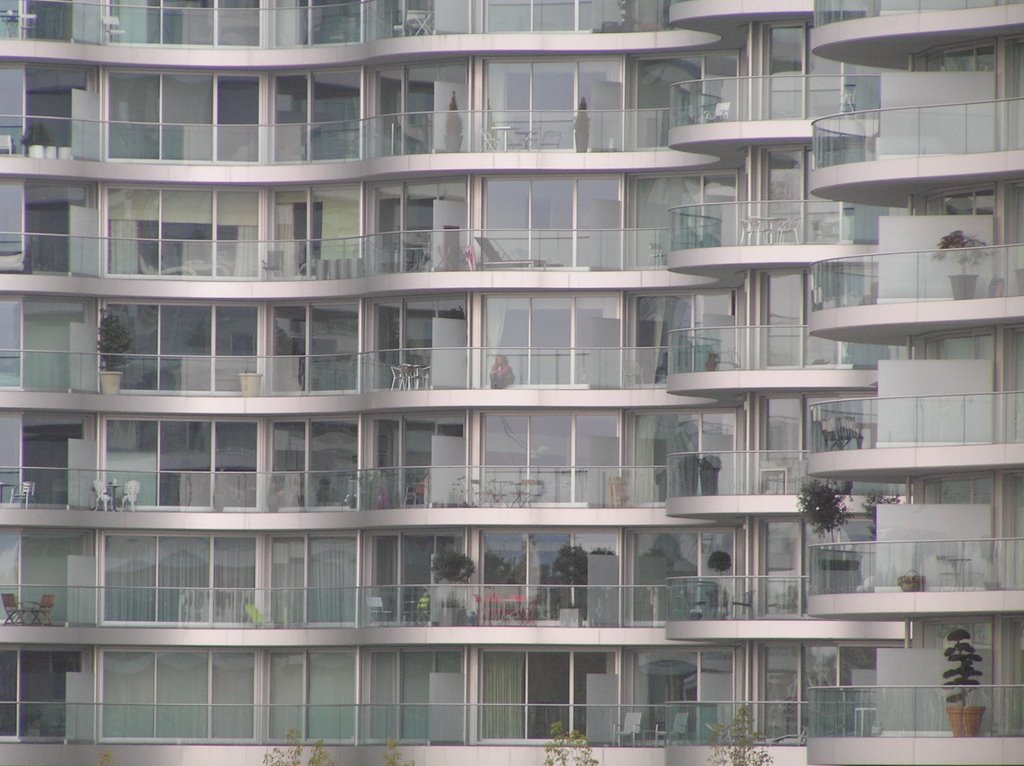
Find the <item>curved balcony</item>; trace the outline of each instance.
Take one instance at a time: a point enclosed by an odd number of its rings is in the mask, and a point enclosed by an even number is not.
[[[1018,612],[1024,608],[1024,549],[1021,538],[1011,539],[881,541],[810,546],[810,572],[809,611],[818,616],[847,615],[875,620],[879,615],[985,613]]]
[[[767,200],[679,206],[668,209],[672,220],[669,269],[700,274],[718,274],[742,269],[810,263],[835,254],[836,246],[868,246],[878,244],[878,219],[888,213],[885,208],[867,205],[854,205],[819,199],[785,201]]]
[[[878,359],[903,358],[906,352],[903,348],[836,342],[808,335],[806,326],[769,325],[686,328],[669,332],[669,371],[668,390],[673,393],[718,392],[757,389],[810,389],[863,388],[875,383]],[[820,374],[792,374],[797,369]]]
[[[669,23],[675,27],[713,33],[733,43],[735,47],[741,47],[745,37],[739,29],[746,24],[769,20],[770,22],[809,18],[814,4],[809,0],[761,0],[753,3],[748,0],[672,0],[669,10]]]
[[[523,389],[540,388],[603,390],[660,388],[664,383],[667,349],[663,347],[579,348],[460,347],[401,349],[355,353],[263,356],[225,356],[165,354],[103,354],[108,370],[122,372],[118,392],[155,395],[194,394],[258,396],[298,396],[439,390]],[[0,389],[57,392],[118,393],[107,388],[98,371],[98,354],[60,351],[0,350]],[[514,380],[491,380],[489,372],[497,356],[505,356],[514,375]]]
[[[927,330],[997,323],[1020,312],[1008,309],[1005,299],[1024,297],[1024,245],[1014,244],[950,250],[930,250],[864,255],[826,260],[812,265],[814,303],[811,325],[815,331],[829,336],[887,338],[896,341]]]
[[[737,151],[751,144],[784,143],[807,140],[809,136],[806,120],[842,111],[852,111],[859,103],[861,107],[878,107],[880,86],[878,75],[849,76],[833,75],[770,75],[704,79],[675,83],[671,90],[671,122],[668,142],[672,148],[720,155],[724,151]]]
[[[767,702],[753,701],[723,701],[719,702],[670,702],[666,708],[668,724],[667,746],[710,746],[715,744],[715,732],[721,727],[728,727],[736,717],[741,707],[747,707],[753,719],[753,728],[761,735],[757,745],[801,746],[807,743],[807,703],[794,701]],[[684,762],[690,759],[674,758],[670,757],[671,762]]]
[[[23,584],[10,589],[19,604],[11,625],[45,625],[75,627],[177,627],[231,629],[277,629],[331,627],[358,628],[418,628],[439,626],[596,628],[603,627],[657,627],[665,624],[665,586],[579,585],[429,585],[275,588],[88,586]],[[41,613],[37,605],[44,593],[54,596],[53,608]]]
[[[17,466],[0,468],[0,506],[10,511],[48,509],[72,511],[293,513],[298,512],[348,512],[403,509],[409,512],[443,508],[452,509],[560,507],[565,512],[572,509],[657,507],[664,501],[665,471],[664,466],[414,466],[355,470],[259,471],[238,465],[202,471],[164,471],[56,468]],[[104,488],[108,501],[97,495],[97,488]],[[126,490],[129,482],[137,482],[137,490]]]
[[[1021,156],[1013,153],[1024,149],[1024,135],[1018,128],[1024,118],[1024,98],[858,111],[824,117],[812,122],[815,169],[812,174],[811,184],[816,194],[841,197],[851,201],[898,205],[904,203],[907,195],[935,187],[938,182],[956,183],[969,176],[972,183],[1018,176],[1024,163]]]
[[[571,1],[552,11],[538,2],[510,4],[496,0],[421,0],[407,4],[397,0],[364,0],[289,7],[159,7],[137,3],[63,2],[59,0],[33,0],[25,10],[5,11],[0,18],[4,38],[120,46],[148,45],[281,48],[349,44],[396,38],[484,33],[588,31],[602,33],[661,30],[662,1],[641,4],[626,19],[618,7],[580,2],[578,18]]]
[[[868,475],[905,476],[912,471],[991,469],[1024,463],[1024,392],[1004,392],[912,397],[895,397],[835,400],[810,405],[812,453],[809,473],[846,477]]]
[[[804,615],[804,595],[806,578],[798,576],[768,576],[734,575],[727,576],[671,577],[666,580],[668,601],[667,621],[672,622],[683,622],[725,620],[754,620],[799,618]]]
[[[560,720],[565,730],[583,729],[592,716],[606,725],[593,726],[592,744],[613,748],[651,748],[664,746],[665,705],[486,703],[366,703],[312,704],[192,703],[32,702],[11,702],[9,710],[22,727],[20,735],[13,732],[11,750],[0,749],[6,760],[24,750],[27,741],[38,754],[53,746],[65,755],[54,755],[54,762],[82,752],[82,762],[93,759],[96,744],[101,744],[121,762],[142,755],[138,749],[145,746],[147,757],[173,753],[175,762],[185,764],[210,763],[209,745],[228,745],[248,761],[258,762],[270,747],[280,747],[291,729],[305,745],[321,740],[335,758],[338,754],[332,747],[367,746],[379,751],[391,739],[427,761],[429,748],[443,752],[446,746],[470,745],[495,748],[494,753],[506,752],[510,741],[539,747],[551,738],[551,724]],[[638,716],[642,728],[636,736],[614,734],[629,713]],[[54,745],[53,740],[72,742]]]
[[[808,762],[846,764],[998,764],[1015,759],[1010,753],[1019,752],[1024,731],[1018,712],[1024,704],[1024,686],[986,685],[972,687],[970,703],[986,709],[978,736],[953,736],[946,701],[951,689],[943,686],[880,686],[814,687],[809,690]],[[941,661],[940,650],[936,649],[936,655]]]
[[[577,229],[452,229],[382,233],[335,239],[284,240],[240,240],[97,237],[12,232],[0,233],[0,273],[120,278],[270,282],[349,279],[404,273],[547,270],[664,270],[669,230],[649,228]]]
[[[949,47],[983,38],[1012,33],[1024,19],[1024,11],[1019,0],[816,0],[811,46],[815,53],[834,60],[886,68],[905,69],[911,55],[940,46]]]
[[[241,164],[292,164],[365,160],[403,156],[477,153],[570,152],[614,153],[664,149],[667,139],[668,109],[587,110],[588,131],[576,130],[576,110],[524,110],[446,111],[397,114],[328,122],[257,124],[225,124],[122,121],[12,115],[0,115],[0,136],[8,136],[11,144],[7,157],[24,155],[36,159],[99,161]],[[45,127],[49,145],[22,145],[22,137],[39,126]],[[459,122],[458,130],[453,129],[455,117]]]

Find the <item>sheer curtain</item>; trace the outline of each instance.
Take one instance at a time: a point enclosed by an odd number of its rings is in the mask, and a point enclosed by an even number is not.
[[[311,739],[323,738],[332,741],[352,740],[354,736],[355,670],[355,655],[350,652],[318,652],[310,652],[308,657],[309,673],[309,708],[307,737]]]
[[[155,617],[156,555],[156,538],[152,536],[111,536],[106,539],[105,572],[105,619],[111,621],[153,621]]]
[[[486,652],[483,656],[483,677],[482,700],[484,708],[481,712],[481,739],[522,739],[525,735],[525,654],[517,652]]]
[[[132,652],[108,651],[103,653],[103,736],[108,737],[153,737],[154,667],[155,657],[153,652]]]
[[[255,664],[255,655],[251,652],[218,652],[211,655],[212,673],[212,698],[213,706],[211,710],[212,736],[216,738],[249,739],[254,735],[253,715]]]
[[[286,625],[296,622],[301,622],[303,618],[302,610],[305,567],[305,538],[275,538],[272,543],[271,580],[271,619],[275,625]]]
[[[158,587],[158,622],[207,622],[209,618],[210,554],[210,539],[206,537],[160,537],[159,542]]]
[[[304,655],[300,652],[275,652],[270,655],[269,735],[272,740],[283,741],[290,730],[304,731],[302,715],[303,711],[305,680],[303,661]]]
[[[204,652],[176,652],[172,653],[158,653],[156,660],[156,738],[207,739],[208,667],[209,655]]]
[[[308,590],[308,618],[310,622],[353,623],[355,616],[355,540],[351,538],[310,539]]]
[[[240,623],[245,621],[244,607],[246,603],[253,603],[255,599],[255,538],[216,537],[214,541],[214,564],[213,568],[214,608],[213,621],[224,623]]]

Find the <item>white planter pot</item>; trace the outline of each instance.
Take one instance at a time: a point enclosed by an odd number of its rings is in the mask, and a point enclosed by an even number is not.
[[[249,397],[255,397],[260,395],[262,376],[260,373],[239,373],[240,385],[242,396]]]
[[[120,393],[122,375],[122,371],[100,371],[100,393],[107,395],[116,394]]]
[[[62,146],[57,148],[57,158],[59,159],[68,160],[73,159],[72,148],[69,146]]]
[[[44,151],[44,157],[47,159],[56,159],[58,155],[58,148],[55,146],[45,146]]]
[[[44,158],[45,154],[45,147],[42,145],[29,145],[28,150],[28,156],[31,158]]]

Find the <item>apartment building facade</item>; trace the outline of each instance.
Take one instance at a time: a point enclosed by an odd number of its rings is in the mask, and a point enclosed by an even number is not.
[[[1019,92],[1024,75],[1024,5],[1002,3],[700,0],[372,0],[317,4],[219,0],[149,4],[0,0],[0,177],[0,326],[2,566],[6,622],[0,629],[0,761],[87,766],[108,750],[118,764],[255,764],[290,735],[323,743],[337,763],[377,763],[389,738],[418,763],[495,759],[539,765],[554,722],[584,732],[604,764],[705,762],[713,731],[747,705],[776,763],[1011,763],[1022,732],[1021,522],[1017,446],[1021,210]],[[982,658],[983,738],[950,737],[941,686],[943,638],[952,627],[967,627]],[[815,537],[796,513],[798,491],[811,476],[834,481],[855,513],[834,539]],[[444,570],[454,551],[475,563],[468,578]]]

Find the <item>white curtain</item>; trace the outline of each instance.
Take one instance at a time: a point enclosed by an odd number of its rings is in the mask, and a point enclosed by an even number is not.
[[[159,537],[158,575],[158,620],[170,622],[209,622],[210,539],[206,537]]]
[[[212,688],[211,733],[214,738],[248,739],[254,735],[253,717],[255,656],[253,652],[216,652],[211,655],[212,673]]]
[[[151,621],[155,620],[156,552],[156,536],[123,536],[119,535],[106,538],[105,572],[104,577],[105,619],[112,621]]]
[[[322,738],[333,741],[351,740],[354,736],[355,670],[355,655],[350,652],[337,652],[318,651],[309,653],[309,707],[307,736],[311,739]]]
[[[286,625],[304,620],[302,611],[305,568],[305,538],[275,538],[272,543],[271,582],[271,619],[275,625]]]
[[[244,604],[253,603],[255,598],[255,539],[243,537],[216,537],[214,541],[213,585],[215,590],[213,620],[217,622],[240,623],[245,621]]]
[[[351,538],[310,539],[308,590],[308,618],[310,622],[353,623],[355,618],[356,595],[354,590],[355,580],[355,540]]]
[[[131,652],[109,651],[103,653],[103,684],[102,729],[104,737],[153,737],[154,667],[155,657],[153,652]]]
[[[156,659],[156,738],[207,739],[208,668],[209,654],[204,652],[175,652],[171,653],[158,653]]]

